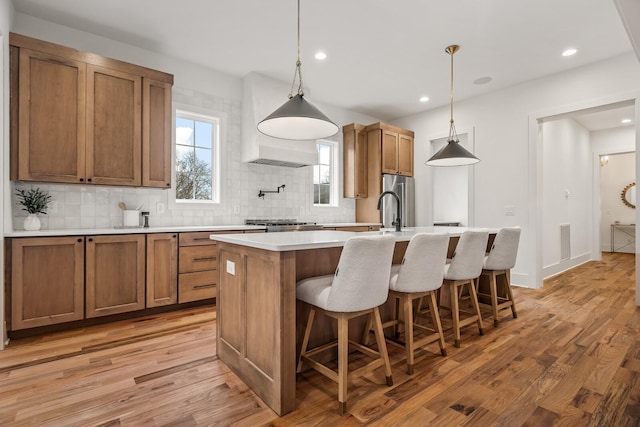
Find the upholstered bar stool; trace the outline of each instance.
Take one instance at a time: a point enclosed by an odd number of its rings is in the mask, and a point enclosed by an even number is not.
[[[432,234],[423,233],[414,235],[409,243],[401,264],[392,266],[389,286],[390,290],[389,297],[397,299],[400,308],[396,314],[396,318],[383,324],[383,328],[398,325],[404,325],[404,342],[386,337],[392,343],[400,344],[406,349],[407,367],[407,374],[413,374],[414,356],[415,349],[438,340],[442,356],[446,356],[445,342],[436,299],[437,290],[442,286],[449,239],[449,234]],[[417,323],[417,312],[414,318],[414,299],[426,300],[431,316],[433,328]],[[416,340],[414,335],[417,330],[428,334]]]
[[[482,292],[478,287],[478,297],[488,297],[491,305],[480,303],[480,305],[490,306],[494,322],[494,327],[499,326],[498,312],[505,309],[510,308],[512,313],[513,318],[517,318],[515,303],[511,289],[510,270],[515,266],[521,230],[519,226],[499,229],[489,253],[485,258],[481,276],[487,277],[489,282],[489,294]],[[497,276],[504,276],[505,279],[504,286],[497,287]]]
[[[445,266],[443,289],[449,292],[440,293],[440,308],[451,310],[455,347],[460,347],[460,329],[475,322],[478,326],[480,335],[483,335],[483,325],[475,287],[475,280],[481,275],[488,238],[488,231],[465,231],[460,237],[450,263]],[[460,305],[460,300],[469,299],[473,311],[461,310]],[[470,315],[461,321],[460,316],[461,312]],[[448,298],[450,305],[446,306],[445,293]],[[468,294],[463,293],[466,287]]]
[[[335,274],[308,278],[297,283],[296,295],[298,299],[311,305],[297,368],[297,373],[301,372],[304,363],[338,383],[339,414],[343,415],[347,409],[347,382],[349,377],[359,376],[383,365],[388,386],[393,384],[391,370],[378,307],[387,301],[389,288],[389,279],[395,240],[391,234],[379,236],[359,236],[351,238],[345,242]],[[338,340],[312,349],[307,348],[316,311],[336,319],[338,324]],[[364,315],[372,315],[378,351],[348,339],[348,323],[350,319]],[[348,357],[350,343],[353,348],[370,357],[376,358],[372,362],[348,374]],[[312,357],[337,346],[338,354],[338,372],[316,361]]]

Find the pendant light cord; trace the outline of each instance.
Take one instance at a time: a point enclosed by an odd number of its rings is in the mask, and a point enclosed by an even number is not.
[[[295,70],[291,88],[289,95],[288,96],[290,100],[293,96],[293,92],[297,77],[299,82],[297,93],[302,96],[304,95],[303,89],[303,85],[301,69],[300,50],[300,0],[297,0],[297,7],[298,5],[297,14],[297,55],[296,68]]]
[[[449,53],[451,58],[450,75],[450,122],[449,141],[459,142],[459,140],[455,127],[453,115],[454,105],[454,65],[453,56],[459,47],[457,46],[451,46],[447,48],[447,52]]]

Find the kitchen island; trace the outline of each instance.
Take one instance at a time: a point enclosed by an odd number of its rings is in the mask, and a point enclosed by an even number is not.
[[[400,264],[410,238],[419,232],[448,232],[452,237],[449,248],[452,253],[458,238],[464,231],[477,229],[458,227],[416,227],[397,232],[390,230],[368,232],[312,231],[276,233],[212,235],[210,239],[217,240],[219,267],[217,314],[217,356],[280,416],[295,409],[296,375],[296,355],[304,328],[296,326],[296,319],[304,319],[305,305],[296,302],[296,282],[309,277],[326,274],[332,274],[337,266],[342,248],[346,240],[357,235],[378,235],[382,233],[393,234],[397,240],[392,262]],[[319,328],[314,334],[313,340],[321,342],[330,340],[334,334],[331,328]]]

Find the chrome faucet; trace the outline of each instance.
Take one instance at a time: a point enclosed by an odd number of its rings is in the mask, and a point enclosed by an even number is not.
[[[380,196],[378,200],[377,207],[378,210],[381,210],[381,206],[384,196],[390,195],[394,197],[396,201],[396,205],[397,217],[392,223],[392,225],[395,225],[395,231],[401,231],[401,208],[400,199],[396,193],[392,191],[384,191]],[[382,218],[382,211],[381,216]],[[384,228],[384,223],[383,226]]]

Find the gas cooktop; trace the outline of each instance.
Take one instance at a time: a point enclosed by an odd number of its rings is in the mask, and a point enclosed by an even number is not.
[[[323,226],[318,225],[314,222],[302,222],[290,218],[288,219],[245,219],[245,225],[255,225],[264,226],[267,228],[267,232],[290,231],[298,231],[321,230]]]

